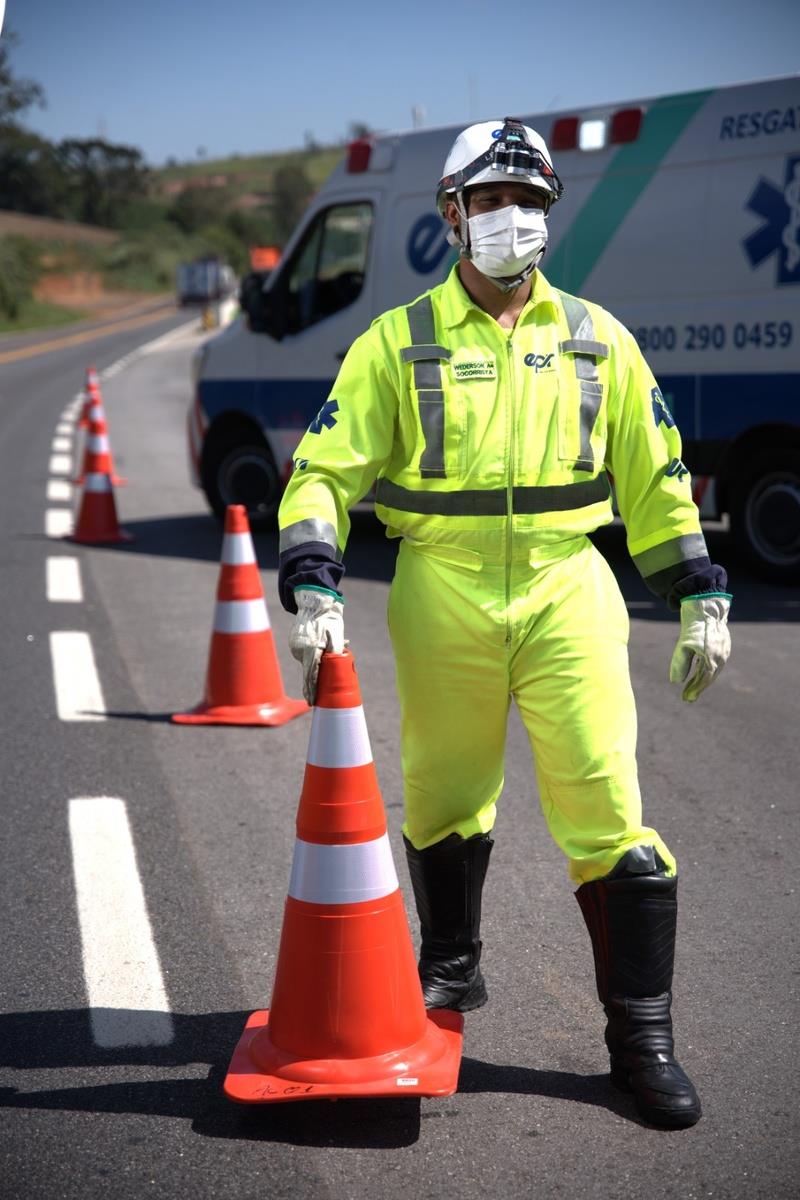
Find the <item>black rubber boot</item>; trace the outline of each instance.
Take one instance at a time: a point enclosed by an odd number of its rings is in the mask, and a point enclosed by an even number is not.
[[[670,1010],[677,912],[677,876],[667,877],[665,865],[652,847],[636,847],[625,854],[609,877],[582,885],[575,893],[592,940],[598,991],[608,1019],[605,1036],[611,1060],[611,1080],[617,1087],[633,1093],[640,1114],[648,1123],[672,1129],[693,1126],[701,1116],[701,1103],[692,1083],[675,1058]]]
[[[444,1008],[464,1012],[479,1008],[487,1002],[487,992],[479,964],[482,944],[479,938],[482,890],[493,842],[488,835],[477,835],[467,840],[454,833],[442,841],[419,852],[404,838],[409,869],[421,930],[419,970],[426,1008]]]

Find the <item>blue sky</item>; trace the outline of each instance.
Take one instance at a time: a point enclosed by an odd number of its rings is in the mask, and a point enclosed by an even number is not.
[[[412,125],[412,106],[422,106],[427,126],[464,122],[519,112],[546,112],[798,72],[800,68],[800,0],[663,0],[659,3],[587,0],[503,3],[465,0],[446,5],[414,0],[340,0],[336,3],[234,0],[6,0],[6,21],[23,39],[11,58],[17,74],[37,79],[47,92],[47,109],[29,111],[25,123],[51,138],[100,136],[141,147],[150,162],[193,159],[201,146],[208,157],[301,147],[308,132],[322,143],[344,138],[351,120],[363,121],[378,129],[404,129]]]

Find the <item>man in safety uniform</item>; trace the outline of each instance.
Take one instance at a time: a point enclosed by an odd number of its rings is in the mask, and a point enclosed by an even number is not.
[[[409,305],[384,313],[350,348],[326,405],[304,436],[279,514],[281,602],[296,615],[291,650],[304,664],[306,698],[312,703],[322,649],[343,649],[342,555],[349,531],[348,509],[376,484],[376,514],[401,541],[388,609],[401,707],[407,855],[421,927],[420,974],[427,1006],[469,1011],[488,998],[479,964],[481,896],[502,780],[507,713],[513,695],[531,740],[544,816],[568,863],[592,942],[614,1084],[634,1093],[641,1114],[652,1123],[676,1128],[696,1123],[701,1111],[696,1090],[674,1057],[670,1008],[677,905],[676,860],[656,831],[643,825],[635,756],[636,716],[627,660],[628,617],[614,574],[586,535],[613,518],[610,479],[627,532],[629,550],[648,587],[680,613],[681,632],[669,672],[691,702],[712,681],[730,653],[726,572],[709,561],[675,422],[634,340],[604,309],[556,290],[536,268],[547,246],[547,213],[563,192],[544,141],[533,130],[510,118],[471,126],[456,139],[445,165],[436,200],[461,257],[446,281]]]

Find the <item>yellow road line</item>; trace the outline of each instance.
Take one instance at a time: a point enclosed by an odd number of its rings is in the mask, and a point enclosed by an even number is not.
[[[171,314],[169,308],[154,313],[152,312],[108,325],[40,343],[4,352],[0,351],[0,364],[46,354],[62,348],[76,345],[163,320]]]

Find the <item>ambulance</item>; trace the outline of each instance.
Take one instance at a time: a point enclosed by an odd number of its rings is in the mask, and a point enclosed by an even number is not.
[[[645,354],[681,430],[696,499],[705,518],[729,517],[732,536],[756,573],[783,583],[800,579],[800,75],[561,113],[515,114],[545,137],[566,190],[549,217],[550,243],[541,269],[556,287],[601,304],[628,326]],[[218,516],[229,503],[244,503],[255,523],[273,518],[301,436],[324,404],[349,344],[384,310],[410,301],[445,278],[456,257],[434,203],[436,183],[460,125],[376,136],[355,141],[311,203],[272,274],[249,277],[242,289],[242,316],[202,346],[192,362],[194,393],[188,417],[191,472]]]

